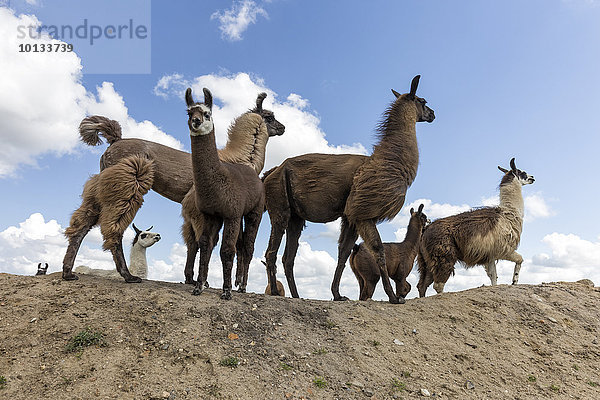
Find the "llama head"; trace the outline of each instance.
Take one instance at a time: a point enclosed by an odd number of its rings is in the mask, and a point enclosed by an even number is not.
[[[141,246],[145,248],[149,247],[158,242],[161,238],[160,234],[151,232],[152,226],[146,230],[141,230],[136,227],[134,223],[132,225],[136,233],[132,245],[134,245],[137,243]]]
[[[263,119],[267,127],[269,137],[275,136],[279,136],[283,134],[285,130],[285,126],[283,124],[276,120],[273,112],[269,110],[263,109],[262,105],[264,100],[268,95],[262,91],[257,97],[256,103],[256,107],[249,112],[260,114]]]
[[[36,275],[46,275],[46,274],[48,267],[48,263],[44,263],[42,266],[42,263],[38,263],[38,269]]]
[[[203,89],[204,95],[204,103],[198,103],[194,101],[191,88],[187,88],[185,95],[188,117],[188,124],[191,136],[203,136],[209,134],[213,131],[214,127],[212,119],[212,93],[206,88]]]
[[[416,111],[417,122],[431,122],[435,119],[435,115],[433,110],[425,104],[428,102],[423,98],[416,96],[416,92],[420,79],[420,75],[416,75],[413,79],[411,83],[411,87],[410,92],[405,94],[401,94],[396,91],[392,89],[393,94],[396,98],[396,103],[401,102],[408,102],[414,104]]]
[[[533,176],[528,174],[524,171],[517,169],[515,165],[515,158],[512,158],[510,162],[510,170],[498,166],[498,169],[504,173],[504,175],[501,181],[500,186],[502,186],[510,183],[515,179],[522,185],[532,184],[535,180]]]
[[[414,208],[410,209],[411,218],[409,222],[409,224],[417,224],[421,227],[420,232],[424,231],[425,227],[431,222],[428,218],[422,211],[424,207],[424,204],[420,204],[420,205],[417,211],[415,213]]]

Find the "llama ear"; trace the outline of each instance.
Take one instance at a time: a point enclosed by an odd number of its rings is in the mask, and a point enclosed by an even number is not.
[[[415,97],[416,93],[420,78],[420,75],[418,75],[414,77],[411,83],[411,87],[409,95],[413,98]]]
[[[267,96],[268,95],[264,92],[263,92],[258,95],[256,103],[256,109],[257,113],[261,113],[263,109],[262,106],[264,100]]]
[[[500,166],[498,166],[498,168],[501,172],[505,173],[505,174],[509,172],[510,171]]]
[[[45,267],[48,268],[48,263],[45,263]]]
[[[193,99],[192,93],[192,89],[191,88],[187,88],[185,94],[185,98],[187,106],[190,107],[194,105],[195,103]]]
[[[132,224],[132,226],[134,230],[136,233],[137,234],[141,233],[141,230],[138,229],[135,225],[136,224]]]
[[[424,204],[420,204],[419,209],[418,207],[418,212],[421,213],[424,207]]]
[[[38,268],[42,267],[41,266],[41,263],[38,263]]]
[[[415,214],[414,209],[415,208],[411,208],[410,210],[410,214],[413,215]]]
[[[207,106],[212,110],[213,102],[213,98],[211,93],[209,89],[205,88],[203,88],[204,98],[204,104]]]
[[[515,164],[515,158],[512,158],[510,162],[510,166],[512,170],[512,171],[516,173],[517,170]]]
[[[391,89],[392,92],[396,98],[398,98],[402,95],[393,89]]]
[[[153,226],[149,227],[146,231],[149,232],[153,229]]]

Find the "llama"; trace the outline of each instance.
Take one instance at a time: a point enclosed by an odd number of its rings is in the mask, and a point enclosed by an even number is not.
[[[132,224],[136,234],[132,242],[132,246],[130,254],[130,262],[129,269],[132,274],[141,278],[147,279],[148,269],[146,254],[146,249],[158,242],[161,238],[160,234],[151,232],[152,227],[142,231]],[[117,270],[94,269],[83,265],[75,268],[76,273],[114,278],[117,278],[121,276]]]
[[[285,297],[285,290],[283,285],[281,281],[277,280],[276,283],[276,287],[277,285],[278,292],[276,295],[280,296]],[[268,283],[265,289],[264,294],[269,295],[271,295],[271,287]]]
[[[143,196],[151,189],[171,200],[180,203],[193,184],[191,154],[156,143],[140,139],[121,139],[121,128],[117,121],[113,121],[101,116],[90,116],[81,121],[80,128],[81,141],[89,145],[99,145],[102,141],[99,135],[103,136],[110,145],[100,159],[101,172],[91,177],[84,186],[82,205],[73,213],[69,227],[65,233],[69,243],[63,262],[63,279],[68,280],[78,279],[72,270],[77,253],[82,241],[92,227],[100,223],[104,239],[103,248],[112,252],[118,270],[123,272],[123,276],[128,283],[142,282],[140,278],[132,275],[127,269],[122,250],[122,234],[133,219],[143,202]],[[277,136],[283,134],[285,128],[274,116],[273,112],[262,108],[266,94],[262,93],[257,96],[256,106],[236,119],[229,128],[228,142],[224,149],[219,150],[219,156],[228,161],[240,161],[252,164],[258,173],[263,168],[265,147],[269,136]]]
[[[388,271],[389,276],[395,283],[397,296],[404,299],[410,291],[411,286],[406,279],[413,267],[418,250],[421,235],[428,222],[426,215],[422,213],[424,205],[422,203],[416,212],[411,208],[410,212],[411,216],[404,241],[399,243],[383,243]],[[358,281],[360,290],[359,296],[359,300],[367,300],[372,298],[376,285],[380,278],[380,274],[373,255],[361,245],[355,245],[349,259],[350,265]]]
[[[246,281],[248,268],[253,255],[254,243],[264,208],[265,193],[263,185],[254,169],[246,165],[234,164],[221,161],[218,156],[215,139],[214,126],[212,119],[212,93],[204,87],[204,103],[196,103],[193,99],[191,88],[187,88],[185,96],[188,114],[188,124],[191,138],[192,160],[195,194],[194,212],[188,213],[185,203],[183,213],[189,218],[195,235],[198,239],[200,258],[198,278],[192,294],[198,295],[203,292],[207,280],[209,260],[219,232],[223,226],[223,235],[220,253],[223,269],[223,291],[221,298],[227,300],[232,298],[231,292],[232,286],[231,277],[237,241],[238,272]],[[243,281],[238,283],[245,288],[247,282]]]
[[[386,293],[392,303],[401,303],[390,285],[383,246],[376,226],[379,222],[393,218],[403,207],[406,191],[416,177],[419,156],[416,135],[415,123],[424,121],[433,122],[435,112],[427,106],[425,99],[415,96],[420,76],[412,79],[410,92],[402,95],[392,89],[396,98],[384,114],[384,118],[378,127],[379,141],[375,146],[371,156],[351,155],[307,154],[287,159],[279,166],[267,172],[263,177],[266,194],[266,205],[271,222],[271,235],[266,253],[267,271],[272,293],[277,294],[275,274],[277,253],[284,233],[286,234],[286,245],[283,257],[284,270],[292,297],[299,297],[293,274],[293,267],[300,235],[306,221],[322,223],[342,219],[338,250],[338,260],[331,288],[334,300],[348,300],[339,294],[339,285],[345,264],[359,235],[363,238],[366,247],[375,257]]]
[[[48,267],[48,263],[44,263],[44,266],[42,266],[42,263],[38,263],[37,269],[36,276],[41,275],[46,275]]]
[[[437,293],[442,293],[445,284],[454,271],[455,262],[460,262],[467,268],[483,264],[492,285],[497,285],[496,260],[506,260],[515,262],[512,284],[517,284],[523,258],[515,251],[519,245],[524,215],[524,203],[522,195],[522,186],[534,183],[534,177],[516,168],[514,157],[510,162],[510,170],[498,167],[504,174],[500,183],[500,204],[496,207],[484,207],[437,220],[428,226],[422,236],[418,257],[418,268],[420,275],[418,284],[419,296],[424,297],[427,289],[432,282]]]

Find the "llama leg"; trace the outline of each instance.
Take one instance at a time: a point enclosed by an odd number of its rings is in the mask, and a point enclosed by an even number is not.
[[[427,289],[433,282],[434,281],[432,272],[427,268],[426,267],[425,271],[421,272],[418,284],[417,285],[418,290],[419,294],[419,297],[425,297],[425,296]]]
[[[196,282],[196,285],[192,293],[194,295],[200,295],[206,287],[208,271],[208,267],[212,252],[216,244],[216,238],[218,238],[218,233],[221,227],[222,222],[219,218],[214,216],[204,215],[202,233],[198,242],[199,249],[200,253],[198,278]]]
[[[491,261],[485,265],[486,272],[491,282],[491,285],[497,285],[497,278],[496,261]]]
[[[409,293],[411,289],[411,285],[407,282],[406,278],[403,278],[398,285],[398,280],[396,283],[396,292],[398,297],[401,298],[399,297],[405,298],[408,293]]]
[[[236,254],[237,258],[236,273],[236,277],[234,285],[238,287],[238,293],[245,293],[245,287],[241,288],[243,280],[245,260],[244,259],[245,255],[242,249],[243,249],[245,241],[246,241],[244,228],[242,219],[240,222],[240,228],[239,233],[236,244]]]
[[[282,260],[286,277],[292,298],[298,298],[299,296],[296,285],[293,271],[295,259],[299,243],[299,239],[304,226],[305,221],[297,216],[292,216],[289,221],[286,231],[286,244]]]
[[[223,268],[223,292],[220,299],[229,300],[232,298],[231,292],[232,286],[231,280],[233,264],[233,260],[235,256],[236,248],[236,244],[239,233],[240,224],[239,219],[229,219],[224,220],[223,229],[223,237],[220,251],[220,255]]]
[[[139,283],[143,280],[138,277],[131,274],[128,269],[126,264],[121,240],[120,242],[114,244],[110,249],[118,272],[124,278],[127,283]]]
[[[245,258],[243,283],[244,291],[246,287],[249,273],[249,266],[254,253],[254,247],[256,238],[261,221],[264,208],[263,203],[255,211],[245,217],[245,230],[246,228],[244,247]]]
[[[65,234],[68,238],[69,244],[63,260],[63,269],[62,278],[65,280],[77,280],[79,277],[72,272],[73,267],[77,253],[84,238],[93,226],[97,224],[98,220],[98,213],[90,213],[93,209],[87,209],[85,201],[80,208],[74,212],[71,218],[70,226],[66,229]]]
[[[376,260],[379,270],[384,289],[389,298],[389,302],[395,304],[404,303],[404,299],[398,299],[391,286],[388,272],[383,244],[380,237],[374,221],[360,221],[357,225],[357,230],[363,239],[365,244]]]
[[[339,287],[343,271],[347,261],[352,251],[352,249],[358,237],[355,227],[351,225],[345,217],[342,217],[341,228],[338,244],[338,260],[331,288],[334,301],[343,301],[350,300],[345,296],[341,296],[339,292]]]
[[[518,283],[519,275],[523,259],[521,255],[515,251],[511,254],[511,255],[506,258],[504,258],[508,261],[515,262],[515,265],[513,275],[512,284],[515,285]]]
[[[191,223],[185,220],[182,229],[182,235],[186,245],[187,249],[187,255],[186,262],[184,270],[185,282],[187,284],[195,284],[196,282],[193,278],[193,272],[196,256],[199,249],[198,240],[195,235]]]
[[[271,224],[271,232],[268,247],[265,254],[268,281],[271,289],[271,295],[279,295],[276,284],[276,275],[277,267],[276,263],[277,259],[277,253],[281,244],[281,241],[290,217],[289,212],[288,212],[283,215],[276,216],[269,213]],[[297,297],[297,291],[295,292],[295,287],[290,286],[290,278],[286,275],[292,296],[293,297]]]
[[[372,299],[378,280],[379,282],[379,277],[375,280],[365,280],[365,296],[364,300]]]

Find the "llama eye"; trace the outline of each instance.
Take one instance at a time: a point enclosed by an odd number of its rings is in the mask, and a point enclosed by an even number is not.
[[[147,234],[143,233],[145,234],[141,234],[141,238],[144,239],[146,238]]]
[[[205,112],[204,115],[205,119],[208,119],[209,120],[211,116],[211,114],[207,112]]]

